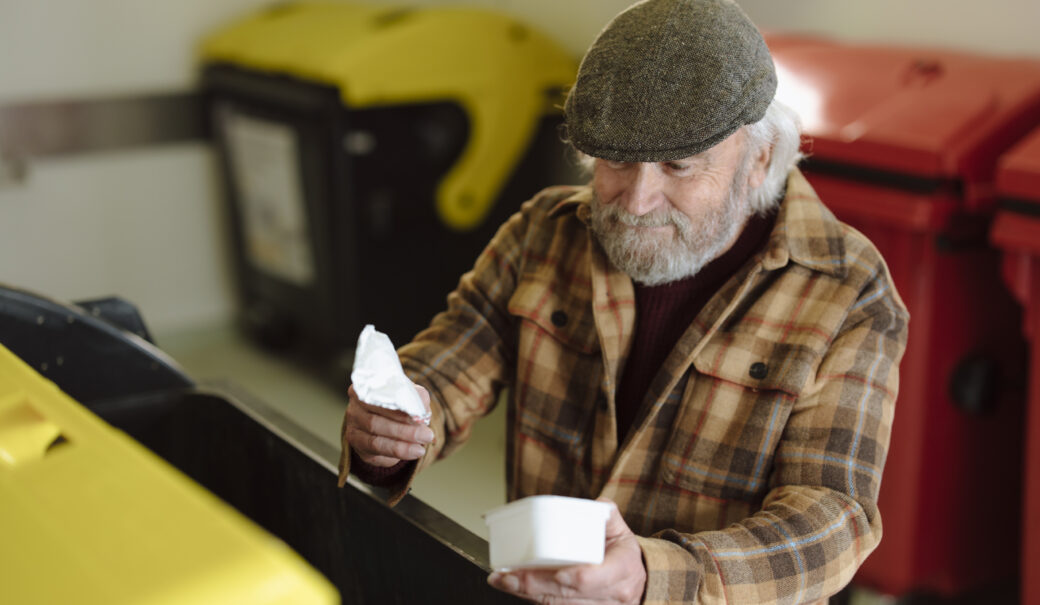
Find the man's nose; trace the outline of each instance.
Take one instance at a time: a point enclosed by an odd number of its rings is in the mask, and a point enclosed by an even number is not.
[[[661,176],[653,163],[637,163],[630,172],[630,180],[625,194],[622,198],[623,207],[629,213],[636,216],[641,216],[650,212],[658,206],[662,197]]]

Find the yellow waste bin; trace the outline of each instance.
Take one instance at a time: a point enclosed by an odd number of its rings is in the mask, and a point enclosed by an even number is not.
[[[175,604],[327,604],[340,602],[335,588],[292,550],[123,433],[113,429],[38,374],[0,344],[0,537],[0,602],[21,605],[67,603],[116,605],[124,603]]]
[[[374,323],[398,342],[406,342],[445,306],[445,298],[503,221],[541,187],[579,179],[558,134],[563,96],[575,77],[577,61],[554,41],[512,18],[484,10],[441,7],[414,8],[339,2],[301,2],[282,5],[249,16],[207,37],[200,50],[209,112],[226,182],[243,321],[249,332],[267,345],[329,357],[351,350],[364,323]]]

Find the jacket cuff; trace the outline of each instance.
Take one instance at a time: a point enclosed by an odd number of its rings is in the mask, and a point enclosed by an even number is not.
[[[409,491],[418,467],[417,461],[402,461],[391,467],[378,467],[367,463],[360,459],[348,445],[344,444],[340,455],[338,487],[342,488],[347,482],[348,476],[352,473],[363,482],[387,490],[386,501],[389,506],[395,506]]]
[[[667,540],[637,536],[637,540],[642,550],[647,577],[643,603],[649,605],[683,602],[695,602],[703,576],[703,571],[698,560],[682,547]]]

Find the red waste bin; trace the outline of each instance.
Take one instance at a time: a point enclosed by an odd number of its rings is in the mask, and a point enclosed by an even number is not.
[[[802,115],[810,157],[803,169],[825,203],[843,220],[868,236],[885,256],[895,284],[910,312],[909,341],[903,362],[891,444],[879,498],[885,537],[854,579],[855,584],[896,596],[918,591],[950,596],[1014,581],[1018,564],[1022,410],[1024,406],[1025,344],[1018,327],[1020,310],[1000,279],[1000,253],[988,244],[987,234],[995,208],[994,180],[997,157],[1040,122],[1040,62],[980,57],[947,51],[844,44],[813,38],[768,34],[767,39],[779,69],[780,97]]]
[[[1040,509],[1040,129],[1003,157],[1000,162],[997,181],[1002,203],[991,232],[992,241],[1004,250],[1004,279],[1024,308],[1022,330],[1031,344],[1029,394],[1026,429],[1023,514],[1021,603],[1040,603],[1040,521],[1035,515]]]

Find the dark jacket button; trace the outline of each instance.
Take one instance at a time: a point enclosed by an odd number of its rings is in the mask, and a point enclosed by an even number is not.
[[[768,368],[766,364],[761,362],[754,362],[750,367],[749,373],[750,377],[759,380],[763,379],[767,376],[768,372]]]
[[[557,327],[564,327],[568,321],[568,317],[566,313],[560,310],[552,312],[550,320]]]

